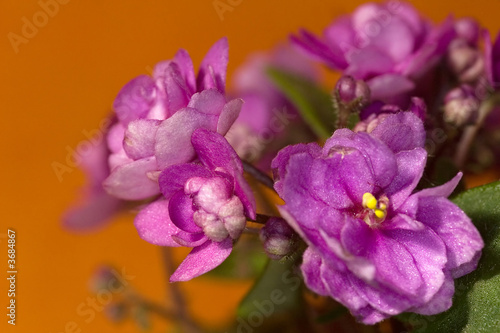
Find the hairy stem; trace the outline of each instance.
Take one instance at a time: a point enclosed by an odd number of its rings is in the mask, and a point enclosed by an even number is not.
[[[272,178],[262,171],[258,169],[250,163],[243,161],[243,165],[244,171],[252,176],[256,180],[274,191],[274,182]]]
[[[202,333],[199,327],[194,323],[190,317],[188,312],[186,303],[181,291],[176,283],[171,283],[167,286],[169,286],[172,300],[175,305],[175,315],[178,321],[181,325],[186,333]],[[170,247],[161,247],[164,261],[164,265],[166,270],[167,277],[170,277],[176,269],[173,261],[172,250]]]

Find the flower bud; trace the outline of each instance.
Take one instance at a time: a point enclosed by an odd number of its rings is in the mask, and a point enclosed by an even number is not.
[[[342,76],[338,81],[336,85],[335,90],[337,92],[341,102],[348,104],[355,100],[355,99],[360,98],[360,105],[367,105],[370,101],[370,90],[367,84],[362,80],[356,80],[350,76]]]
[[[459,127],[466,125],[473,124],[477,119],[480,102],[474,94],[474,89],[467,85],[463,85],[450,91],[449,91],[444,100],[444,120],[451,123]]]
[[[485,69],[485,64],[484,59],[480,52],[477,48],[472,47],[467,44],[466,40],[462,39],[457,39],[451,43],[448,53],[448,60],[447,58],[448,65],[451,70],[457,77],[459,81],[464,83],[477,81],[483,74]]]
[[[458,37],[466,41],[470,45],[476,45],[479,35],[479,27],[478,23],[475,19],[471,18],[463,18],[457,20],[454,25],[455,31]]]
[[[272,260],[279,260],[288,255],[292,254],[297,249],[297,236],[293,230],[283,218],[271,218],[266,223],[264,227],[260,231],[260,238],[263,244],[266,253]]]
[[[105,307],[104,310],[105,315],[113,322],[117,323],[121,322],[128,317],[130,309],[129,308],[126,303],[122,302],[113,302]]]

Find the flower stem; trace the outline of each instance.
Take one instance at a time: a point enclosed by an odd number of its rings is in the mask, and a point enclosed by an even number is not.
[[[243,167],[245,172],[249,174],[259,182],[265,186],[273,190],[274,192],[274,182],[272,178],[262,171],[257,168],[251,164],[247,162],[243,161]]]
[[[185,332],[192,333],[201,333],[200,329],[192,320],[189,315],[184,297],[179,289],[177,284],[173,283],[170,283],[169,286],[171,293],[171,297],[176,307],[176,311],[175,315],[177,319],[183,328]],[[175,270],[175,267],[173,262],[172,251],[171,247],[161,247],[162,253],[164,260],[164,264],[168,278],[172,275]]]

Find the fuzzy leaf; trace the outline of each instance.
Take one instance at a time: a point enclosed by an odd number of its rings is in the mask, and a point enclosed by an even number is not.
[[[335,129],[335,125],[337,116],[332,105],[331,96],[320,88],[316,83],[297,75],[293,74],[274,68],[269,68],[268,71],[269,76],[279,90],[292,102],[299,112],[304,120],[315,134],[321,139],[326,139],[330,137]]]

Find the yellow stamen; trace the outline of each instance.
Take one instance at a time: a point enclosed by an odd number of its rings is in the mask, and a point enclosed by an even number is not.
[[[379,204],[379,208],[384,211],[386,211],[387,207],[387,205],[385,203],[381,202]]]
[[[375,197],[370,193],[366,192],[368,193],[364,193],[362,201],[363,206],[368,208],[371,209],[375,209],[377,206],[377,201]]]
[[[374,212],[377,218],[381,219],[385,217],[386,213],[386,211],[384,210],[379,209],[375,209]]]

